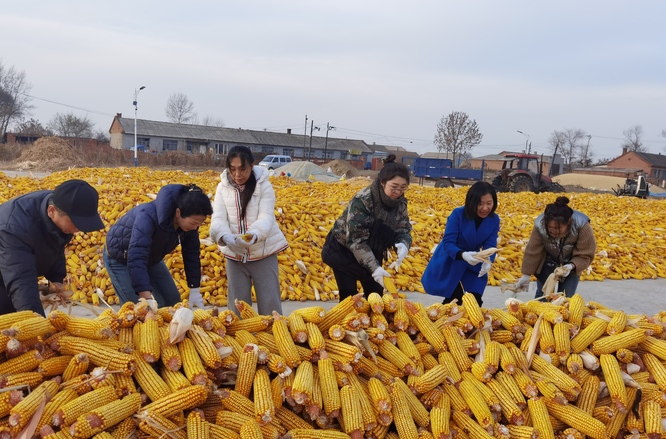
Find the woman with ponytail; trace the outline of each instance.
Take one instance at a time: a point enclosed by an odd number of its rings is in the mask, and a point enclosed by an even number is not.
[[[384,165],[376,179],[368,186],[357,193],[348,204],[328,235],[322,251],[322,261],[332,268],[338,287],[340,301],[357,293],[357,280],[360,282],[366,297],[373,292],[383,294],[384,278],[391,276],[382,266],[390,249],[396,249],[397,259],[393,266],[396,270],[407,255],[412,240],[410,235],[411,229],[407,209],[407,200],[404,195],[409,185],[409,171],[405,165],[395,162],[396,156],[390,153],[384,160]]]
[[[525,249],[521,270],[523,275],[515,286],[519,288],[526,287],[529,283],[532,274],[537,278],[536,298],[543,296],[542,288],[551,273],[560,266],[563,271],[563,279],[559,282],[558,292],[564,292],[568,298],[575,294],[581,273],[588,268],[594,258],[596,250],[596,244],[589,217],[581,212],[574,210],[568,206],[569,199],[562,196],[557,198],[555,202],[547,205],[544,212],[535,219],[533,230]]]
[[[236,298],[252,305],[251,289],[254,285],[258,311],[262,315],[271,315],[274,310],[282,314],[277,254],[288,247],[286,239],[279,228],[274,214],[275,194],[269,179],[269,171],[262,167],[254,166],[254,157],[250,149],[244,146],[234,146],[229,150],[226,160],[226,168],[221,175],[221,180],[217,187],[213,208],[210,231],[212,239],[219,244],[226,260],[226,273],[228,281],[228,308],[239,314],[234,302]]]

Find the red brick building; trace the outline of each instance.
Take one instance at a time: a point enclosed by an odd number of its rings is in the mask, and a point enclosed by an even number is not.
[[[649,183],[663,188],[666,184],[666,156],[661,153],[657,154],[629,151],[625,150],[622,155],[608,162],[607,167],[608,169],[620,171],[625,170],[626,172],[635,171],[632,173],[641,172],[646,174]]]

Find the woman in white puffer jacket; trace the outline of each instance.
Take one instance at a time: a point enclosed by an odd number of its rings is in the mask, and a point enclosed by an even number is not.
[[[251,289],[254,284],[258,311],[262,315],[269,315],[274,311],[282,313],[279,282],[277,253],[287,248],[288,244],[276,221],[274,212],[275,194],[269,179],[269,171],[254,164],[254,158],[250,149],[243,146],[235,146],[230,149],[226,159],[226,168],[221,175],[221,180],[217,187],[213,208],[210,231],[211,236],[220,246],[226,260],[226,272],[228,280],[228,308],[239,314],[234,304],[235,298],[252,304]]]

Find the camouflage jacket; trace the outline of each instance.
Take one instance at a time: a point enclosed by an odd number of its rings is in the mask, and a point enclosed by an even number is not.
[[[342,214],[336,221],[331,232],[336,240],[351,251],[358,262],[372,272],[383,263],[373,252],[369,242],[377,218],[381,220],[394,232],[394,239],[390,244],[389,248],[399,242],[410,248],[412,240],[410,233],[412,228],[409,220],[407,208],[407,199],[403,196],[396,207],[388,208],[382,203],[381,208],[376,208],[372,190],[373,183],[356,194],[348,204]]]

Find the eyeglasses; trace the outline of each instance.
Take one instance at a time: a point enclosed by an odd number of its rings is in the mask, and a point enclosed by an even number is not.
[[[388,189],[390,192],[395,193],[401,193],[399,194],[405,193],[408,189],[408,187],[401,188],[388,186]]]

